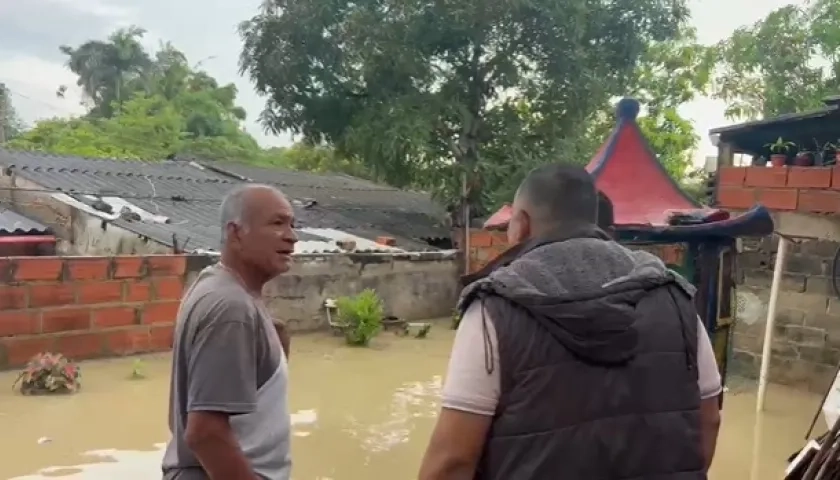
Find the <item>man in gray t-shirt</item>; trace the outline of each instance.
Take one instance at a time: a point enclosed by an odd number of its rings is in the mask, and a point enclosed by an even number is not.
[[[291,463],[289,451],[291,430],[287,399],[287,359],[275,327],[260,298],[262,286],[273,277],[288,270],[296,239],[293,229],[293,210],[279,191],[263,185],[247,185],[230,192],[222,206],[223,250],[221,262],[202,271],[183,298],[178,316],[173,353],[169,422],[172,438],[167,446],[162,465],[164,480],[286,480],[290,478]]]

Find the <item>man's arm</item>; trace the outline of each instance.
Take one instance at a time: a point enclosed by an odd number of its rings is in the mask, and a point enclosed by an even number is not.
[[[719,398],[722,393],[722,382],[711,341],[703,325],[698,323],[698,353],[697,357],[698,369],[698,381],[701,398],[700,408],[702,449],[706,464],[706,470],[710,468],[714,457],[721,419],[720,414],[720,402]]]
[[[285,355],[288,361],[290,353],[290,335],[287,326],[283,322],[275,320],[274,323],[275,329],[280,340]]]
[[[259,480],[242,451],[229,421],[231,415],[252,413],[255,409],[257,396],[255,337],[254,323],[248,320],[248,310],[234,304],[217,307],[212,314],[217,318],[206,318],[207,326],[198,333],[191,354],[188,374],[187,415],[185,442],[197,458],[210,480]]]
[[[442,409],[421,466],[418,480],[473,480],[497,406],[500,390],[498,353],[496,334],[490,319],[486,317],[487,335],[493,355],[489,374],[485,354],[485,337],[480,303],[476,303],[463,315],[454,343],[442,396]]]

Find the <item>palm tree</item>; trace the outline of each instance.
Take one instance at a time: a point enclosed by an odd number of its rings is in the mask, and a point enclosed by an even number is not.
[[[60,51],[69,57],[67,65],[79,78],[77,82],[85,94],[94,104],[90,115],[104,117],[112,117],[115,107],[119,107],[130,95],[132,88],[127,88],[129,84],[144,81],[153,63],[140,42],[146,30],[135,26],[126,28],[118,30],[111,34],[107,41],[91,40],[75,48],[66,45],[60,46]]]

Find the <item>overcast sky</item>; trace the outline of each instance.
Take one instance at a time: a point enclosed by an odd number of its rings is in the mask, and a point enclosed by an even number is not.
[[[201,66],[221,82],[235,82],[239,89],[239,102],[249,113],[247,128],[263,145],[282,145],[290,143],[290,136],[266,136],[255,120],[264,103],[254,92],[248,80],[239,77],[237,63],[241,43],[236,30],[237,23],[254,15],[260,0],[0,0],[0,80],[11,90],[13,103],[24,121],[31,124],[38,119],[82,113],[80,92],[75,86],[76,77],[62,65],[65,60],[58,50],[60,44],[77,45],[91,38],[102,38],[119,26],[138,25],[148,30],[145,42],[150,49],[156,48],[160,41],[166,40],[183,50],[192,63],[201,62]],[[783,0],[691,0],[693,21],[703,42],[712,43],[726,37],[737,27],[755,22],[774,9],[792,2]],[[692,120],[702,138],[701,147],[697,154],[698,160],[715,152],[705,133],[710,129],[730,123],[723,118],[723,104],[709,99],[701,99],[684,106],[682,113]],[[70,87],[64,99],[57,99],[54,92],[62,84]],[[805,0],[793,0],[801,4]]]

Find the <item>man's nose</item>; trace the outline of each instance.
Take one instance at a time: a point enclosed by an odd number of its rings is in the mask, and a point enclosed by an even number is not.
[[[286,234],[284,239],[289,242],[291,243],[295,243],[298,241],[298,237],[295,229],[289,229],[289,230]]]

